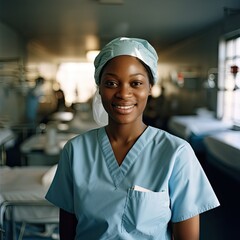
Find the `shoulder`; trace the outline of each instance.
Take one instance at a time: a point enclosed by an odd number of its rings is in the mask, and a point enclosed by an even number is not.
[[[96,128],[80,134],[67,141],[67,142],[64,147],[64,149],[69,149],[77,145],[78,146],[82,145],[80,144],[89,143],[94,144],[95,140],[96,142],[97,140],[98,133],[101,128]]]
[[[152,149],[152,152],[154,152],[163,157],[169,161],[173,163],[175,163],[181,160],[181,163],[191,161],[191,159],[195,159],[195,154],[190,144],[185,140],[163,130],[155,128],[151,128],[151,131],[154,132],[150,145]]]
[[[98,129],[93,129],[86,132],[78,135],[69,140],[64,146],[61,152],[61,156],[60,160],[62,160],[62,162],[68,162],[63,164],[67,164],[72,167],[77,165],[78,166],[85,167],[86,163],[91,161],[95,159],[94,154],[99,151],[99,139],[98,135],[101,128],[96,128]]]
[[[189,143],[185,140],[168,132],[164,130],[153,127],[149,127],[149,132],[151,132],[153,136],[153,141],[157,143],[155,144],[162,144],[160,145],[166,144],[173,147],[174,148],[182,147],[185,146],[189,147]]]

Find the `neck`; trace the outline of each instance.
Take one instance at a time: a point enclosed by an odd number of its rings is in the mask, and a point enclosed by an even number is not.
[[[111,142],[112,141],[119,141],[126,142],[135,141],[143,132],[146,128],[147,127],[143,122],[131,124],[118,124],[112,123],[110,122],[106,127],[106,131]]]

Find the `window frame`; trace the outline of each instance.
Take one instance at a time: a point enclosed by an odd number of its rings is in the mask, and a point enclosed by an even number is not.
[[[218,81],[217,116],[218,118],[226,121],[230,121],[236,126],[240,127],[240,71],[240,29],[232,33],[227,34],[220,38],[219,45],[219,50],[218,77],[219,75]],[[238,72],[235,77],[231,72],[231,66],[236,65],[238,66]],[[229,54],[229,48],[232,43],[232,54]]]

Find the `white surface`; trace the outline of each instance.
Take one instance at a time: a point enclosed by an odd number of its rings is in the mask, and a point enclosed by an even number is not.
[[[51,182],[52,182],[56,172],[57,168],[57,164],[53,165],[52,168],[51,166],[49,170],[46,170],[48,171],[44,173],[41,179],[42,185],[45,186],[50,186]]]
[[[27,202],[31,201],[33,203],[44,202],[50,206],[16,206],[14,209],[14,219],[17,221],[44,222],[50,221],[56,222],[58,219],[58,209],[46,201],[45,198],[46,193],[49,187],[50,182],[48,180],[48,183],[43,185],[42,182],[43,176],[52,168],[48,167],[17,167],[11,168],[6,166],[0,168],[0,199],[1,209],[4,202],[21,203]]]
[[[52,121],[56,120],[54,121],[59,121],[66,122],[71,121],[73,119],[74,115],[72,112],[57,112],[53,113],[50,117],[51,122]]]
[[[240,181],[240,131],[234,131],[229,130],[229,131],[222,132],[212,135],[205,137],[204,141],[207,149],[210,154],[214,156],[214,159],[207,159],[213,164],[216,166],[220,167],[224,170],[238,178]]]
[[[20,148],[22,153],[29,153],[33,151],[45,150],[45,153],[49,155],[55,155],[59,154],[60,151],[68,140],[74,137],[79,134],[83,133],[89,130],[100,127],[88,116],[87,114],[86,119],[82,120],[83,116],[80,116],[80,112],[74,116],[74,118],[69,122],[68,126],[68,130],[72,132],[56,132],[57,128],[53,131],[54,129],[50,126],[49,130],[47,125],[47,133],[33,135],[21,144]]]
[[[6,146],[7,148],[9,144],[9,147],[11,144],[12,146],[14,141],[15,136],[12,130],[7,128],[2,128],[4,129],[0,129],[0,145],[5,144],[6,144]]]
[[[230,129],[233,125],[230,123],[224,122],[217,119],[212,116],[203,115],[205,116],[203,116],[199,115],[193,116],[173,116],[170,120],[168,126],[170,131],[174,134],[187,140],[188,140],[191,135],[192,134],[201,136],[202,135],[210,134],[214,132],[223,131]]]
[[[29,138],[21,144],[20,148],[23,153],[29,153],[32,151],[40,150],[44,150],[48,145],[48,138],[47,134],[36,134],[38,135],[34,135]],[[58,152],[55,153],[59,153],[62,148],[69,139],[70,139],[77,135],[76,134],[70,133],[57,133],[56,136],[56,147],[58,147]]]

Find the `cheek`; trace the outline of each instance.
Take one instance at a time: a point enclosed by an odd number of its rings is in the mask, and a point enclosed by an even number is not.
[[[107,91],[105,91],[101,88],[99,88],[99,94],[103,102],[106,97],[107,99],[107,95],[109,95],[105,92]]]
[[[111,97],[106,91],[102,91],[102,93],[100,90],[100,94],[99,92],[101,100],[104,107],[104,108],[108,108],[108,107],[111,102]]]
[[[140,93],[139,94],[139,98],[141,98],[143,100],[147,101],[150,94],[150,92],[148,91],[144,91]]]
[[[109,99],[110,97],[109,93],[106,91],[101,91],[100,89],[99,93],[103,102],[105,99]]]
[[[138,102],[139,106],[140,108],[140,105],[142,109],[145,109],[146,107],[149,95],[148,92],[143,92],[145,93],[140,93],[142,94],[138,96],[139,100]]]

